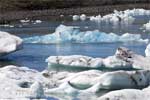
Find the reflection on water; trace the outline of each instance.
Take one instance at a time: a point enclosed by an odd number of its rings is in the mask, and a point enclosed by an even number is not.
[[[78,44],[74,43],[76,44],[63,44],[59,45],[51,44],[47,45],[39,44],[24,44],[24,49],[23,49],[12,54],[10,54],[4,57],[5,59],[9,59],[9,60],[14,62],[21,66],[27,66],[27,67],[36,69],[40,71],[45,69],[47,66],[47,62],[46,64],[45,60],[48,56],[65,55],[84,55],[94,57],[105,57],[109,56],[114,55],[115,52],[118,47],[123,46],[127,47],[139,54],[140,54],[144,55],[144,51],[146,47],[146,44],[139,44],[133,45],[135,44],[130,44],[114,43],[107,43],[89,44]]]

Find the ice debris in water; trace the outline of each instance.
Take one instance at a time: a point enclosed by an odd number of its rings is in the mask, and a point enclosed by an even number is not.
[[[87,17],[85,14],[83,14],[80,16],[80,20],[85,21]]]
[[[81,21],[85,21],[87,18],[88,17],[84,14],[79,15],[81,16],[77,15],[73,15],[72,17],[73,21],[76,21],[80,19]]]
[[[147,30],[148,31],[150,31],[150,20],[149,22],[143,25],[143,28]]]
[[[80,19],[81,18],[77,15],[73,15],[72,19],[74,20],[72,21],[76,21]]]
[[[148,41],[148,39],[142,39],[140,34],[134,34],[126,33],[122,35],[118,35],[114,33],[109,33],[109,34],[102,32],[98,31],[100,30],[89,31],[81,32],[79,28],[78,27],[70,26],[61,25],[57,27],[54,33],[46,35],[41,36],[37,36],[26,38],[24,38],[24,42],[27,43],[57,43],[71,42],[76,43],[92,43],[109,42],[142,42],[147,43]]]
[[[99,15],[95,16],[91,16],[90,19],[91,21],[102,22],[119,23],[117,22],[119,22],[127,24],[132,24],[134,22],[135,18],[133,17],[138,16],[150,15],[150,10],[138,9],[134,9],[132,10],[119,11],[115,10],[114,9],[114,13],[103,16]]]
[[[146,57],[150,57],[150,44],[148,44],[145,50],[145,55]]]

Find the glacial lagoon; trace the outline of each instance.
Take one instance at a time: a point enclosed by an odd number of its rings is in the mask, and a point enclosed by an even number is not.
[[[45,62],[45,59],[50,56],[56,56],[79,55],[83,55],[93,57],[99,57],[104,58],[113,55],[118,47],[126,47],[141,55],[145,56],[145,49],[147,45],[148,42],[129,41],[125,42],[119,41],[111,42],[107,42],[111,37],[105,40],[108,40],[95,43],[97,42],[87,43],[89,42],[83,43],[76,42],[54,43],[41,43],[39,42],[35,43],[25,42],[23,45],[23,49],[21,50],[8,55],[1,58],[1,61],[2,65],[9,65],[11,64],[19,66],[26,66],[32,69],[35,69],[39,71],[42,71],[47,68],[47,62]],[[13,27],[1,25],[0,27],[0,31],[5,31],[16,35],[24,39],[27,39],[33,37],[38,37],[40,38],[41,36],[50,34],[54,33],[56,28],[62,25],[77,27],[79,28],[81,32],[85,32],[90,31],[92,32],[96,30],[103,33],[112,33],[116,34],[120,36],[125,33],[140,34],[142,34],[140,39],[149,39],[150,37],[150,32],[145,30],[142,25],[145,24],[150,20],[150,15],[145,16],[141,15],[142,16],[136,16],[136,17],[135,21],[131,24],[119,23],[115,24],[102,22],[101,23],[93,21],[91,21],[88,19],[84,21],[72,21],[71,17],[69,16],[66,18],[59,17],[57,20],[44,20],[43,19],[41,23],[36,23],[36,24],[32,22],[27,23],[13,22],[9,25],[12,25]],[[52,95],[52,97],[71,100],[83,100],[85,99],[85,95],[80,95],[78,98],[78,94],[75,94],[70,97],[68,96],[64,97],[66,96],[59,94],[61,95]],[[96,95],[99,95],[104,93],[108,91],[104,91],[101,93]],[[58,99],[49,98],[49,100],[56,100]],[[90,99],[96,97],[92,96],[91,95]],[[86,100],[89,99],[87,96]],[[92,38],[96,38],[98,37],[94,37]]]

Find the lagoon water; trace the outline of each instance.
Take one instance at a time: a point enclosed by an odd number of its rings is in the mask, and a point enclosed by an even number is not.
[[[6,56],[2,58],[1,63],[2,61],[3,65],[13,64],[21,66],[25,66],[36,69],[40,71],[44,70],[47,66],[47,64],[45,60],[48,56],[63,55],[83,55],[95,57],[106,57],[114,54],[116,49],[121,46],[124,46],[129,48],[137,53],[144,55],[144,51],[146,47],[146,44],[130,43],[85,43],[87,44],[81,43],[75,43],[55,44],[33,44],[27,43],[23,45],[24,49],[21,50]],[[60,19],[55,21],[51,20],[47,20],[42,22],[42,23],[33,24],[32,22],[30,23],[25,23],[23,24],[19,22],[14,22],[10,24],[15,26],[13,27],[8,27],[0,26],[0,30],[2,31],[6,31],[17,35],[23,38],[34,36],[38,36],[52,33],[54,32],[56,27],[62,24],[70,26],[79,26],[81,31],[85,31],[98,29],[99,31],[108,33],[112,32],[118,34],[128,33],[139,34],[139,33],[144,35],[141,36],[144,38],[149,38],[149,32],[145,32],[141,29],[142,25],[149,21],[149,16],[138,16],[136,20],[133,24],[129,25],[117,25],[102,23],[93,22],[86,20],[88,21],[72,21],[67,18],[68,19]]]
[[[21,50],[13,53],[1,58],[0,62],[1,66],[6,65],[14,64],[15,65],[21,66],[25,66],[41,71],[47,68],[47,64],[45,61],[46,58],[50,56],[61,55],[84,55],[94,57],[106,57],[114,54],[117,48],[121,46],[123,46],[129,48],[139,54],[144,55],[144,52],[147,44],[141,43],[72,43],[52,44],[40,44],[24,43],[23,47],[25,47]],[[69,19],[60,18],[59,20],[54,20],[56,21],[50,20],[45,20],[41,23],[33,24],[32,22],[30,23],[25,23],[23,24],[18,21],[19,22],[13,22],[10,24],[15,26],[14,27],[10,27],[0,26],[0,31],[6,31],[21,37],[22,38],[24,38],[34,36],[38,36],[52,33],[54,32],[56,27],[62,24],[70,26],[76,26],[80,27],[81,31],[86,31],[98,29],[99,31],[108,33],[112,32],[120,35],[124,33],[142,34],[142,38],[149,38],[150,36],[149,34],[150,32],[144,31],[141,27],[150,20],[150,16],[138,16],[136,20],[133,24],[129,25],[125,25],[115,24],[116,25],[105,23],[100,23],[88,21],[72,21]],[[77,98],[75,98],[71,100],[80,100]],[[49,99],[52,100],[58,100],[56,99]]]

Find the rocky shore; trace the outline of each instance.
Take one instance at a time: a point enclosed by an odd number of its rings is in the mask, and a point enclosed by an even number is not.
[[[79,14],[84,14],[82,13],[89,15],[95,15],[99,14],[104,15],[110,13],[112,13],[114,10],[115,9],[119,11],[128,9],[141,8],[146,9],[150,9],[150,5],[149,3],[145,4],[146,3],[142,3],[138,4],[131,4],[115,5],[100,6],[92,7],[88,7],[72,8],[56,9],[41,10],[27,11],[7,11],[9,12],[1,11],[0,14],[0,23],[9,23],[11,21],[22,19],[28,18],[31,19],[42,18],[46,19],[55,18],[55,19],[59,18],[60,15],[66,15],[64,16]]]

